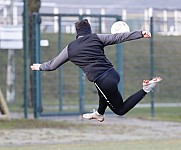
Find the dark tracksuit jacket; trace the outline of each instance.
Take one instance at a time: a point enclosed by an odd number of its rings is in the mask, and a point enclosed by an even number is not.
[[[94,81],[106,71],[113,67],[111,63],[106,57],[104,53],[104,47],[110,45],[127,41],[138,39],[143,37],[141,31],[134,31],[136,32],[132,32],[120,34],[89,34],[85,36],[80,37],[77,39],[73,41],[64,48],[60,54],[51,60],[47,62],[45,62],[40,66],[40,70],[45,71],[51,71],[56,69],[63,64],[68,61],[70,61],[81,68],[84,72],[89,81],[93,82]]]

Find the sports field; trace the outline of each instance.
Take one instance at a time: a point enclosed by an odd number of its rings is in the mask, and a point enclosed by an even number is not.
[[[131,141],[113,142],[104,142],[96,143],[78,144],[60,144],[48,145],[48,144],[32,146],[18,146],[12,147],[0,148],[0,150],[35,150],[39,149],[48,150],[119,150],[126,150],[124,149],[131,150],[180,150],[181,144],[181,140],[159,140],[155,141]]]
[[[104,122],[100,123],[96,121],[83,120],[80,116],[65,116],[53,118],[46,118],[35,120],[14,119],[10,121],[1,121],[0,132],[0,150],[37,150],[41,149],[46,150],[111,150],[155,150],[180,150],[181,146],[181,132],[180,111],[178,111],[179,107],[170,109],[171,113],[173,109],[177,110],[178,113],[175,113],[176,121],[166,121],[167,119],[170,120],[168,114],[166,119],[160,115],[153,118],[149,118],[131,117],[134,113],[139,114],[137,109],[134,109],[130,115],[129,114],[123,117],[119,117],[113,114],[107,114]],[[146,113],[145,109],[143,113]]]

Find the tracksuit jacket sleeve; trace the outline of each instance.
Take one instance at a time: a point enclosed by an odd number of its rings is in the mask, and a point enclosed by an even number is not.
[[[104,45],[104,46],[116,44],[121,43],[127,41],[135,40],[138,39],[143,38],[142,31],[135,31],[133,32],[120,33],[112,34],[97,34],[97,35],[101,41]]]
[[[56,57],[49,61],[45,62],[41,64],[40,69],[42,71],[52,71],[56,69],[63,64],[68,61],[68,54],[67,47],[65,47]]]

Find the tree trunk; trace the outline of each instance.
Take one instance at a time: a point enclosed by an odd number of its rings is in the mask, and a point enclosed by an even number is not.
[[[41,5],[41,0],[28,0],[28,7],[29,13],[28,11],[29,17],[29,61],[30,65],[34,63],[33,60],[33,54],[34,56],[33,47],[33,37],[34,37],[33,33],[33,29],[32,14],[35,12],[39,12]],[[33,82],[32,84],[33,73],[34,72],[30,71],[29,87],[28,105],[29,107],[33,107]]]
[[[8,52],[8,58],[7,73],[7,82],[6,97],[8,103],[13,103],[15,100],[15,51],[13,49],[9,49]],[[13,25],[13,1],[11,1],[10,10],[10,17],[11,25]]]

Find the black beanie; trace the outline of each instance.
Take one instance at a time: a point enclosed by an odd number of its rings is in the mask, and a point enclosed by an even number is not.
[[[78,22],[75,23],[76,32],[77,32],[76,38],[80,37],[78,36],[83,36],[89,34],[91,34],[92,33],[90,24],[89,23],[87,19],[83,19],[85,20],[82,20]]]

